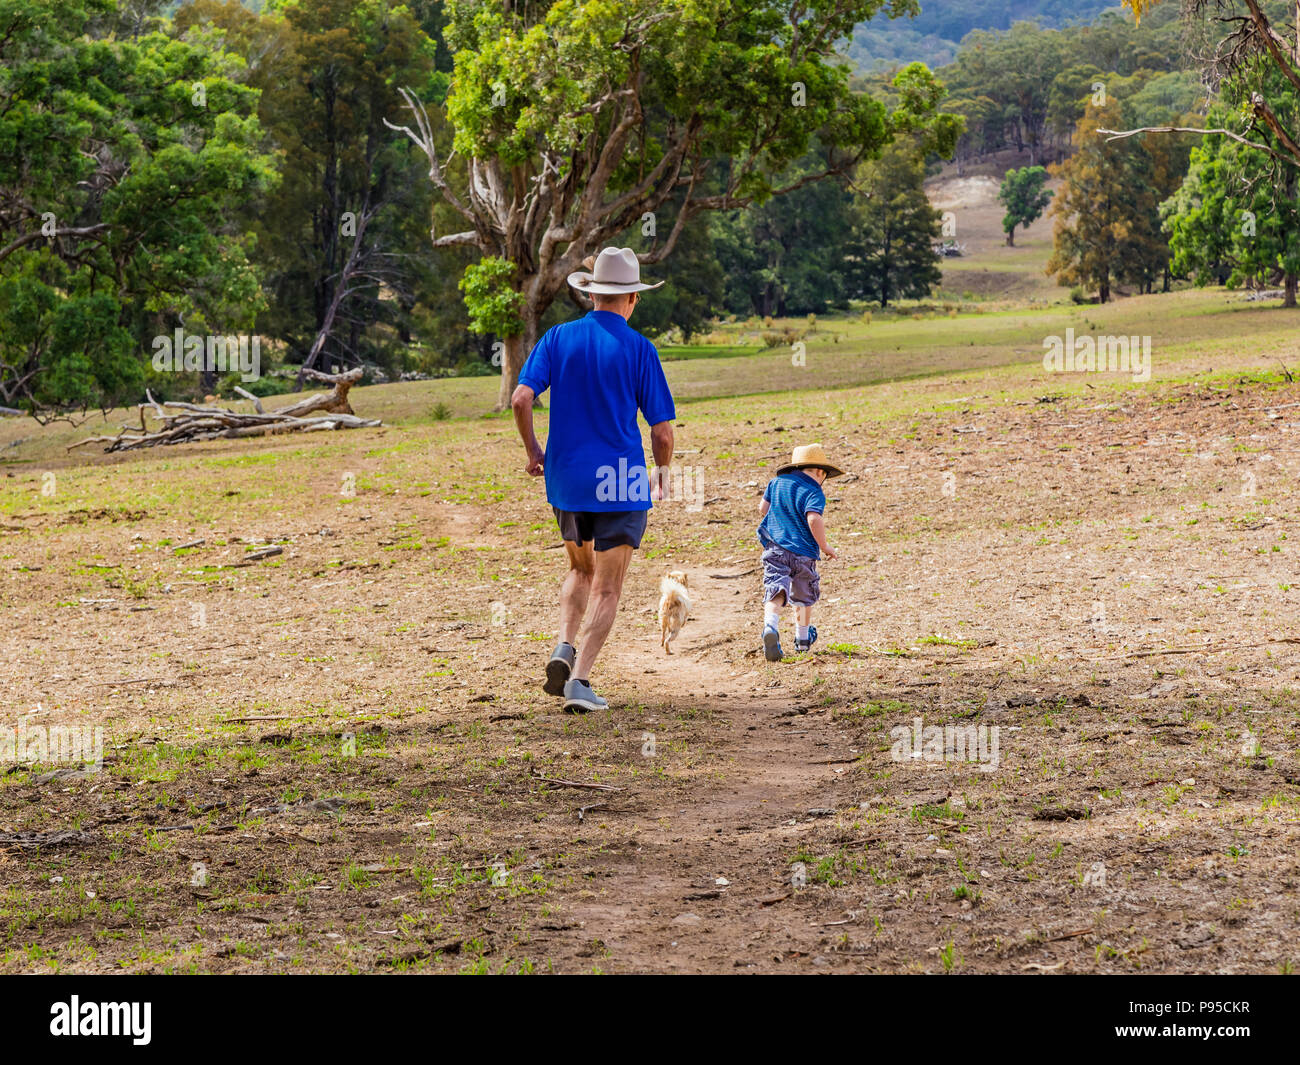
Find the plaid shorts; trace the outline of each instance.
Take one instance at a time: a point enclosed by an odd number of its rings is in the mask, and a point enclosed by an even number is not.
[[[787,603],[804,606],[811,606],[819,600],[820,582],[815,559],[797,554],[775,545],[765,548],[762,554],[764,601],[769,601],[779,593],[784,593]]]

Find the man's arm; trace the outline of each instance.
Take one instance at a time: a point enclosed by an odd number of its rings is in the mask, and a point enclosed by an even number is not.
[[[537,476],[543,473],[544,453],[536,436],[533,420],[533,406],[535,399],[535,394],[532,388],[520,383],[512,394],[511,404],[515,425],[527,452],[526,472],[532,476]]]
[[[829,559],[834,559],[838,557],[836,552],[827,543],[824,518],[821,513],[810,511],[805,515],[810,532],[824,555]]]
[[[674,426],[672,421],[662,421],[651,426],[651,443],[656,473],[651,480],[651,499],[665,499],[670,489],[671,479],[668,469],[672,461],[674,450]]]

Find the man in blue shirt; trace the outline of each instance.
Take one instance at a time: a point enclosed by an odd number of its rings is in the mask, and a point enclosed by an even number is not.
[[[527,451],[527,473],[545,476],[546,491],[568,553],[569,571],[561,590],[559,641],[547,664],[546,693],[563,696],[565,711],[604,709],[609,704],[590,688],[590,670],[613,625],[628,564],[645,531],[649,509],[670,479],[658,475],[672,462],[675,407],[654,345],[627,324],[642,291],[660,287],[640,282],[639,261],[631,249],[606,248],[597,256],[592,273],[571,273],[568,284],[591,296],[595,309],[580,319],[554,326],[537,342],[522,370],[512,401],[515,423]],[[550,388],[551,394],[549,433],[544,452],[533,427],[533,400]],[[647,470],[637,415],[638,410],[650,426],[655,472]],[[580,650],[573,646],[585,614],[588,618]]]

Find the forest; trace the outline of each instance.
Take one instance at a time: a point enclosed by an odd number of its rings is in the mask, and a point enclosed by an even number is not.
[[[864,3],[825,29],[819,57],[778,71],[758,41],[775,9],[745,4],[726,54],[743,57],[724,84],[696,83],[654,102],[653,132],[619,163],[586,158],[616,116],[598,86],[619,72],[594,70],[589,82],[556,78],[539,98],[524,59],[544,36],[563,53],[584,29],[526,13],[494,22],[482,5],[423,0],[282,0],[257,11],[231,0],[164,5],[159,0],[0,0],[5,65],[0,90],[0,405],[44,417],[135,401],[146,388],[157,398],[196,397],[242,385],[260,395],[298,387],[306,370],[364,368],[366,379],[511,373],[539,331],[582,308],[557,271],[570,262],[541,251],[561,230],[465,207],[470,171],[443,174],[439,159],[487,153],[512,181],[538,180],[536,165],[588,166],[621,208],[592,222],[586,237],[636,249],[668,283],[639,319],[648,335],[686,344],[718,318],[814,315],[927,298],[940,278],[941,214],[928,203],[924,182],[946,168],[957,175],[1049,167],[1057,247],[1048,268],[1078,302],[1185,282],[1282,287],[1293,302],[1299,251],[1294,160],[1241,137],[1177,133],[1117,139],[1097,132],[1154,127],[1245,129],[1252,79],[1269,78],[1282,124],[1295,123],[1295,87],[1265,69],[1209,78],[1185,45],[1192,30],[1173,3],[1066,23],[1064,5],[933,5]],[[252,381],[204,367],[192,374],[160,372],[148,360],[157,338],[188,333],[261,337],[264,370]],[[919,31],[962,36],[952,62],[855,69],[837,50],[865,27],[908,22]],[[681,40],[659,40],[657,16],[638,31],[672,64]],[[561,112],[585,96],[594,119],[574,122]],[[1021,11],[1039,20],[965,30]]]

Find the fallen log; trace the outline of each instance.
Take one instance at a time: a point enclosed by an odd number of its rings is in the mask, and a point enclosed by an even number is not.
[[[333,385],[329,391],[310,395],[278,410],[266,411],[258,398],[242,389],[235,390],[254,404],[253,412],[178,401],[158,401],[147,391],[147,402],[137,405],[140,417],[139,425],[123,425],[116,436],[95,436],[68,445],[68,450],[94,443],[106,443],[105,452],[112,452],[222,438],[242,438],[288,433],[372,427],[381,426],[381,420],[356,417],[348,399],[349,390],[362,378],[362,370],[358,368],[339,374],[327,374],[309,369],[303,375]],[[146,410],[161,424],[154,429],[146,425]]]
[[[330,392],[308,396],[289,406],[281,409],[278,413],[298,416],[318,410],[334,413],[355,414],[347,399],[350,388],[360,381],[364,371],[359,367],[341,374],[328,374],[309,368],[300,371],[300,378],[308,378],[330,384],[334,387]]]

